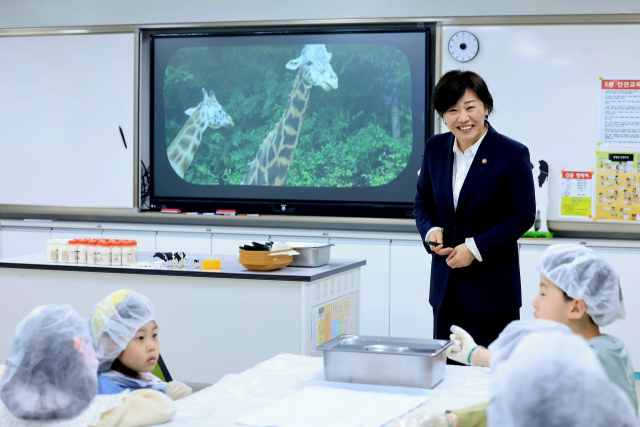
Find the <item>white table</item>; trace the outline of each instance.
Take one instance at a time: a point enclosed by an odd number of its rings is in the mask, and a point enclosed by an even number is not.
[[[147,296],[155,305],[158,315],[159,337],[163,359],[174,379],[189,382],[213,384],[225,375],[242,372],[258,363],[283,352],[307,355],[313,354],[312,339],[319,328],[312,323],[312,314],[316,308],[338,301],[349,301],[351,315],[350,334],[358,334],[360,268],[366,261],[332,260],[328,265],[316,268],[287,267],[273,272],[252,272],[243,268],[236,257],[188,254],[187,269],[142,269],[125,266],[93,266],[73,264],[46,264],[46,253],[42,253],[0,259],[0,360],[4,360],[12,343],[14,328],[35,306],[54,303],[72,305],[82,317],[88,317],[96,303],[113,291],[126,288]],[[222,258],[222,269],[217,271],[193,271],[193,257],[200,259]],[[141,260],[151,260],[153,254],[142,252]]]
[[[257,410],[269,404],[289,396],[308,386],[331,387],[372,392],[399,393],[428,396],[430,399],[411,413],[426,412],[442,414],[446,410],[458,409],[475,404],[488,401],[490,397],[490,376],[488,369],[475,367],[447,366],[445,380],[432,389],[424,389],[368,385],[328,382],[324,381],[323,360],[319,358],[286,354],[281,354],[255,366],[241,374],[227,375],[217,383],[186,398],[176,402],[178,409],[174,419],[164,426],[240,426],[232,421],[239,417]]]

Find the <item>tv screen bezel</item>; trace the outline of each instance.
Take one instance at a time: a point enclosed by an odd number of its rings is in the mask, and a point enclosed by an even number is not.
[[[154,122],[153,118],[154,104],[154,39],[168,37],[219,36],[254,36],[297,34],[303,35],[368,33],[424,32],[426,40],[425,89],[425,113],[424,128],[425,141],[434,134],[435,116],[430,97],[435,81],[435,24],[422,23],[396,24],[340,24],[315,26],[267,27],[254,28],[215,28],[154,31],[149,34],[150,42],[150,66],[148,70],[150,83],[149,102],[150,109],[149,120],[150,169],[154,171]],[[280,200],[252,200],[248,199],[156,197],[152,173],[150,184],[150,209],[157,211],[166,208],[180,209],[184,212],[214,212],[219,209],[233,209],[241,213],[347,217],[395,218],[413,218],[413,203],[365,202],[354,202],[320,200],[314,201]]]

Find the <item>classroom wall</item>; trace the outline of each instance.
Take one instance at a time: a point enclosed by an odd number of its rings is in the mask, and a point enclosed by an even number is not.
[[[599,0],[547,0],[525,1],[501,0],[460,0],[456,1],[428,0],[279,0],[275,1],[255,0],[222,1],[218,0],[119,0],[97,1],[75,0],[1,0],[0,5],[0,29],[15,28],[68,26],[183,23],[267,20],[389,18],[533,15],[608,14],[621,14],[640,13],[640,3],[636,0],[620,0],[613,2],[603,2]]]
[[[605,3],[593,0],[553,1],[541,0],[525,2],[509,0],[482,1],[402,0],[388,1],[378,0],[344,1],[332,0],[300,1],[284,0],[269,2],[262,0],[239,0],[224,3],[218,0],[112,0],[100,2],[91,2],[84,0],[0,0],[0,29],[69,26],[173,24],[184,23],[266,20],[386,18],[432,18],[524,15],[621,14],[640,13],[640,0],[627,0]],[[417,337],[424,338],[430,336],[432,318],[428,304],[428,261],[415,233],[398,238],[382,236],[378,233],[367,233],[358,239],[343,237],[329,238],[337,243],[334,253],[336,257],[357,258],[374,242],[373,251],[376,255],[366,254],[370,263],[364,271],[362,332],[378,335]],[[112,230],[104,230],[105,234],[113,237],[122,235],[122,228],[127,228],[126,235],[136,232],[135,238],[145,242],[152,251],[169,243],[191,244],[199,247],[209,245],[215,254],[215,235],[185,237],[171,232],[148,229],[141,230],[128,224],[119,224]],[[3,219],[0,234],[0,248],[4,257],[14,255],[11,251],[22,250],[32,252],[41,250],[47,238],[56,236],[53,230],[44,228],[23,232],[22,227],[7,227]],[[531,269],[540,253],[540,247],[524,248],[523,255],[529,273],[523,283],[525,295],[522,313],[524,318],[531,312],[530,305],[537,288],[537,274]],[[629,258],[638,256],[639,248],[634,247],[631,254],[619,257],[621,274],[634,278]],[[236,251],[237,242],[230,238],[231,243],[225,246]],[[640,344],[633,348],[634,357],[640,357]],[[612,241],[607,248],[612,250],[620,243]],[[25,239],[26,233],[37,235],[37,239]],[[620,324],[627,327],[638,323],[628,321]],[[621,336],[633,333],[614,331]],[[289,230],[279,233],[286,236]],[[92,226],[86,223],[78,226]],[[259,241],[267,237],[261,235]]]

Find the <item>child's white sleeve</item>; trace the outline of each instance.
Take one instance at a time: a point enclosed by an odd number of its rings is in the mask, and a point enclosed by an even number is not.
[[[103,414],[100,423],[97,427],[135,427],[161,424],[170,421],[176,412],[176,405],[170,397],[163,393],[155,390],[147,389],[141,389],[133,392],[123,400],[123,404]]]
[[[0,378],[1,378],[6,367],[5,365],[0,364]]]

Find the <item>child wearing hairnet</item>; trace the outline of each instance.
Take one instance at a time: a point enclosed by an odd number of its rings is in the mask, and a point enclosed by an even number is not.
[[[534,332],[534,328],[528,327],[529,333],[521,335],[522,339],[496,367],[492,366],[493,377],[491,386],[492,400],[487,409],[487,416],[483,424],[492,427],[530,427],[534,426],[555,427],[637,427],[637,415],[624,392],[608,378],[597,358],[582,337],[562,330],[539,332]],[[443,418],[424,413],[419,413],[394,423],[391,427],[426,427],[447,426],[448,421]]]
[[[99,387],[98,394],[115,394],[127,390],[152,389],[168,394],[174,401],[191,394],[191,388],[181,382],[173,381],[167,384],[151,373],[155,369],[160,353],[156,309],[148,298],[133,291],[124,289],[114,292],[95,305],[89,321],[99,363],[98,374]]]
[[[448,357],[461,363],[495,368],[498,363],[508,358],[516,345],[526,336],[537,331],[573,333],[582,336],[598,358],[609,378],[625,392],[637,413],[638,407],[635,385],[635,373],[629,353],[623,341],[613,336],[601,333],[599,328],[625,317],[624,305],[618,275],[611,265],[598,253],[582,245],[552,245],[542,254],[537,267],[541,274],[539,294],[533,302],[535,321],[513,321],[487,349],[477,346],[471,336],[461,328],[453,325],[451,338],[455,344],[448,349]],[[486,426],[486,403],[462,409],[446,415],[447,420],[441,419],[445,427],[449,422],[453,427]]]
[[[556,332],[542,334],[538,333],[527,336],[515,349],[511,358],[494,370],[492,385],[492,401],[487,410],[488,423],[490,427],[522,427],[526,426],[565,427],[607,427],[611,426],[628,427],[637,426],[637,411],[630,404],[626,395],[607,375],[597,357],[589,350],[588,342],[578,335],[569,336]]]
[[[624,427],[637,426],[637,410],[630,404],[626,394],[611,379],[594,353],[589,351],[590,344],[579,335],[568,335],[559,332],[537,333],[526,336],[515,349],[512,356],[496,368],[492,367],[494,373],[492,383],[492,400],[487,411],[489,427],[523,427],[527,426],[564,427],[607,427],[611,426]]]
[[[148,390],[131,393],[127,391],[117,395],[97,396],[97,373],[98,361],[94,353],[92,339],[86,322],[69,305],[53,305],[37,307],[17,326],[13,343],[7,356],[7,367],[0,366],[0,426],[43,426],[50,425],[70,427],[96,427],[139,426],[163,423],[171,420],[176,410],[175,405],[169,397],[156,391]]]

